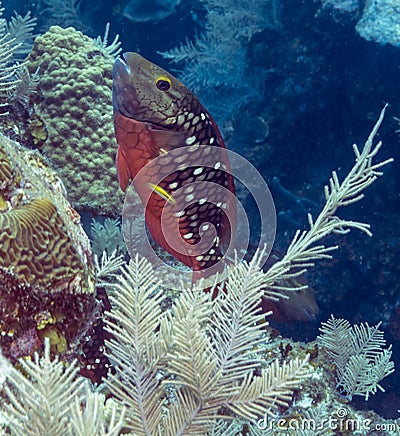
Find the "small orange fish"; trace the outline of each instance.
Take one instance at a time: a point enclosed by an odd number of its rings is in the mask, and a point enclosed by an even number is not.
[[[118,144],[116,163],[120,186],[125,192],[131,180],[145,207],[145,220],[150,233],[156,242],[175,257],[193,270],[193,278],[208,277],[223,269],[224,260],[235,238],[236,224],[236,203],[234,183],[230,168],[227,151],[217,125],[195,95],[171,74],[136,53],[128,52],[115,61],[113,72],[113,100],[115,133]]]

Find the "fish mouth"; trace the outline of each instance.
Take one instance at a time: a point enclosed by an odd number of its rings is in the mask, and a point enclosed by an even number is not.
[[[126,52],[122,57],[117,58],[114,63],[112,74],[113,81],[115,82],[128,80],[131,74],[131,69],[127,62],[126,56]]]
[[[134,89],[131,84],[131,78],[132,70],[129,64],[129,53],[124,53],[123,55],[115,60],[112,71],[113,89],[113,105],[114,111],[117,111],[126,116],[133,118],[139,106],[136,101]]]

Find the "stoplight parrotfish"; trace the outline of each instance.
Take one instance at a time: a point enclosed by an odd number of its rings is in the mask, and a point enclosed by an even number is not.
[[[170,73],[147,60],[137,53],[129,52],[116,60],[113,69],[113,101],[115,133],[118,144],[116,163],[120,187],[125,191],[131,180],[144,205],[146,225],[153,239],[168,252],[193,270],[193,279],[210,277],[223,269],[225,257],[235,237],[236,223],[236,198],[233,178],[225,145],[216,123],[194,94]]]

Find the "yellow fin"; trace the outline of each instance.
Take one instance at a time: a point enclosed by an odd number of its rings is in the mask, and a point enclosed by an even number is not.
[[[167,201],[168,201],[173,204],[176,204],[176,201],[171,194],[170,194],[160,186],[149,182],[148,185],[149,187],[161,197]]]

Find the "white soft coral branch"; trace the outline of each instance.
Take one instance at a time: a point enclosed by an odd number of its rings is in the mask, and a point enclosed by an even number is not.
[[[294,288],[282,286],[279,282],[298,276],[314,265],[314,261],[322,259],[328,259],[332,257],[330,253],[338,246],[326,246],[318,243],[324,237],[332,233],[338,233],[343,234],[349,232],[351,228],[356,228],[371,236],[370,225],[366,223],[342,219],[335,215],[339,207],[355,203],[364,197],[363,191],[384,173],[378,170],[394,160],[390,159],[374,164],[373,160],[382,146],[381,140],[373,146],[374,139],[383,120],[387,104],[383,109],[363,148],[360,152],[356,144],[352,145],[355,156],[355,163],[343,181],[340,182],[336,172],[332,173],[328,186],[325,186],[325,205],[315,221],[309,213],[308,218],[310,228],[306,231],[297,231],[283,258],[274,264],[265,274],[265,285],[268,289],[266,298],[270,290],[298,290],[298,287]]]

